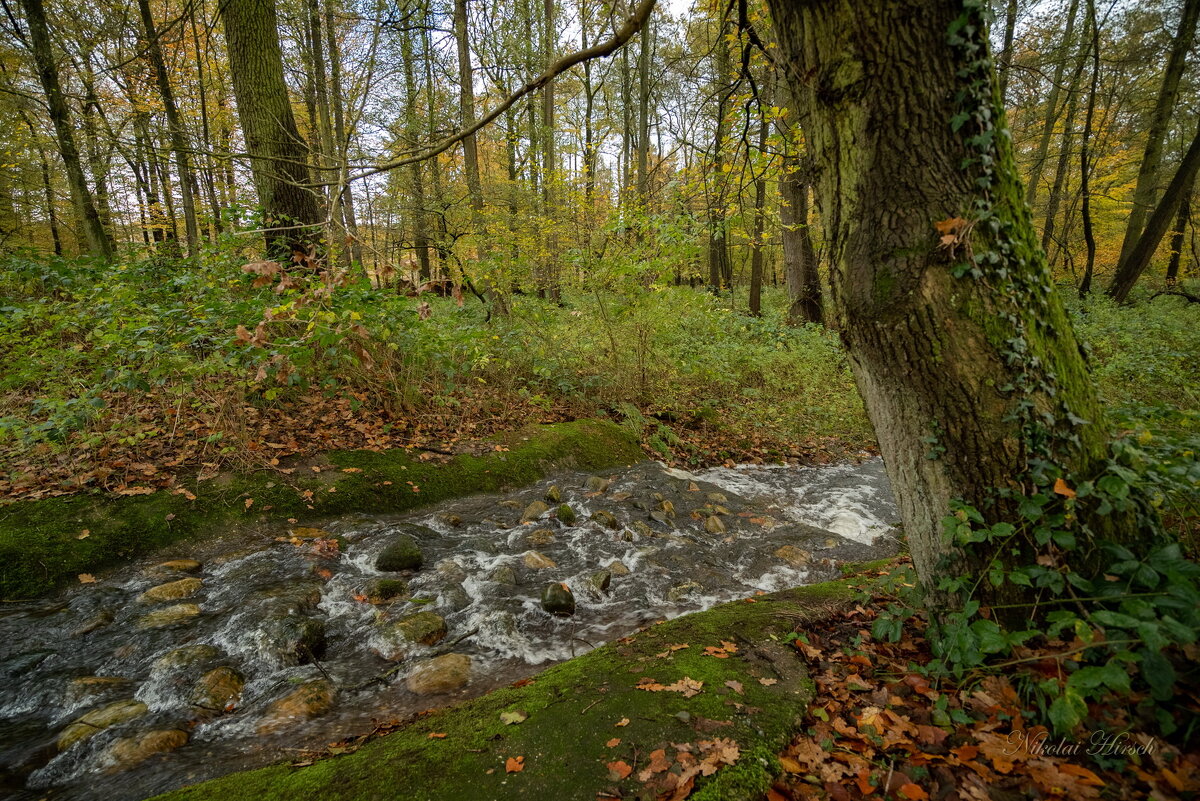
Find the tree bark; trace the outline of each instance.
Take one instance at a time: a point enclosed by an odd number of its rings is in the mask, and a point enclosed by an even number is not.
[[[65,168],[73,205],[89,252],[105,261],[111,261],[116,249],[103,225],[93,197],[87,186],[74,136],[69,109],[61,88],[56,60],[53,52],[42,0],[20,0],[29,30],[30,43],[39,80],[46,98],[59,149]]]
[[[415,160],[409,167],[409,185],[412,201],[411,217],[413,236],[413,244],[417,258],[419,275],[423,281],[432,278],[425,194],[423,176],[423,163]],[[407,147],[415,149],[419,144],[418,120],[419,108],[417,87],[413,65],[414,58],[411,37],[417,33],[403,32],[401,46],[406,92],[405,138]]]
[[[231,80],[247,149],[251,157],[251,171],[263,214],[267,252],[273,258],[287,258],[309,253],[319,243],[321,217],[316,195],[305,186],[310,179],[307,163],[308,148],[297,127],[285,78],[274,0],[225,0],[220,7],[227,45]]]
[[[175,102],[174,94],[169,79],[158,35],[148,0],[137,0],[142,24],[147,38],[147,52],[164,106],[180,189],[185,225],[185,232],[189,256],[196,254],[200,238],[196,209],[194,188],[195,180],[189,161],[190,144]]]
[[[1187,188],[1194,183],[1200,163],[1200,127],[1198,129],[1179,168],[1151,216],[1128,258],[1120,267],[1108,292],[1109,296],[1121,304],[1127,301],[1129,293],[1142,273],[1146,268],[1168,229]]]
[[[1079,345],[1037,243],[1008,136],[992,127],[1004,125],[1000,97],[979,12],[952,0],[896,0],[801,2],[770,0],[789,85],[806,106],[805,132],[818,168],[817,197],[831,252],[833,299],[848,357],[884,457],[918,575],[927,591],[936,589],[939,572],[979,570],[981,550],[961,550],[943,537],[941,521],[957,498],[978,508],[989,521],[1015,519],[1015,501],[997,497],[997,489],[1020,495],[1029,485],[1052,480],[1047,464],[1090,477],[1102,470],[1109,452],[1104,416]],[[1131,520],[1081,515],[1094,535],[1118,532]]]
[[[1089,28],[1085,28],[1084,35],[1087,43],[1078,56],[1078,61],[1068,88],[1068,99],[1054,181],[1047,201],[1041,243],[1044,252],[1049,253],[1054,237],[1057,219],[1070,166],[1075,121],[1077,117],[1080,94],[1078,90],[1087,61],[1087,53],[1091,50],[1090,39],[1086,39]],[[1056,258],[1052,258],[1048,264],[1053,269]]]
[[[801,159],[794,155],[788,155],[785,160],[780,178],[782,239],[785,279],[790,300],[788,315],[788,324],[797,325],[807,322],[823,324],[822,292],[817,266],[817,261],[809,226],[809,185],[806,174],[811,171],[801,167]]]
[[[1094,235],[1090,201],[1091,197],[1090,186],[1091,165],[1090,160],[1090,146],[1100,73],[1099,40],[1098,23],[1094,0],[1088,0],[1088,16],[1092,39],[1091,49],[1092,59],[1092,71],[1088,97],[1084,128],[1080,150],[1080,183],[1082,203],[1081,215],[1087,252],[1084,275],[1078,290],[1080,297],[1085,297],[1091,290],[1097,245]]]
[[[1154,207],[1159,188],[1161,161],[1168,126],[1178,98],[1180,80],[1195,37],[1197,23],[1200,18],[1200,0],[1185,0],[1179,27],[1173,41],[1157,99],[1148,127],[1147,140],[1135,187],[1132,207],[1124,235],[1118,267],[1119,272],[1131,256],[1146,223],[1146,218]]]
[[[1175,223],[1173,227],[1170,243],[1170,257],[1165,277],[1168,284],[1173,284],[1178,280],[1185,237],[1191,215],[1192,197],[1194,192],[1195,182],[1194,177],[1192,183],[1184,188],[1179,204]]]
[[[1005,18],[1004,40],[998,67],[1001,105],[1003,106],[1006,98],[1012,60],[1012,54],[1016,20],[1018,9],[1018,0],[1008,0]]]
[[[334,0],[325,0],[325,31],[330,68],[334,133],[336,147],[332,154],[338,159],[338,175],[339,183],[337,195],[334,199],[350,242],[350,255],[353,262],[361,265],[363,257],[362,244],[359,236],[353,190],[349,180],[349,136],[346,125],[342,88],[340,51],[335,31]]]
[[[755,182],[754,217],[751,247],[751,268],[748,307],[750,314],[754,316],[761,316],[761,295],[763,275],[766,186],[766,174],[769,164],[769,158],[766,151],[769,129],[766,111],[760,104],[760,116],[757,148],[761,162],[759,166],[761,171]]]

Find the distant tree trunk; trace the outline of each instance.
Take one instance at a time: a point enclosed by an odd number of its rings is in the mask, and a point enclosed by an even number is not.
[[[785,278],[790,300],[788,315],[788,323],[795,326],[805,322],[823,323],[822,293],[815,250],[813,246],[809,227],[808,170],[801,168],[801,160],[793,154],[785,157],[780,179],[782,240]]]
[[[1049,253],[1051,244],[1054,240],[1057,218],[1071,164],[1072,148],[1080,96],[1079,87],[1091,47],[1090,39],[1088,35],[1089,28],[1085,27],[1084,39],[1087,43],[1081,51],[1068,90],[1068,99],[1054,181],[1047,200],[1041,245],[1044,252]],[[1053,269],[1056,258],[1050,258],[1049,266]],[[1085,26],[1090,25],[1090,21],[1085,21]]]
[[[74,137],[69,108],[61,89],[55,56],[53,52],[42,0],[20,0],[29,29],[30,44],[39,79],[46,98],[50,117],[54,127],[59,151],[65,166],[73,204],[89,253],[109,262],[114,256],[115,247],[104,228],[95,203],[86,183]]]
[[[1078,290],[1080,297],[1090,294],[1094,270],[1096,247],[1090,208],[1090,180],[1091,166],[1089,153],[1100,71],[1098,23],[1094,0],[1088,0],[1088,11],[1092,42],[1092,72],[1088,98],[1084,129],[1080,149],[1081,171],[1082,220],[1087,253],[1087,257],[1084,275]]]
[[[284,75],[275,0],[223,0],[221,11],[227,45],[231,80],[247,149],[251,157],[251,169],[260,204],[263,210],[266,246],[269,256],[286,259],[298,253],[305,254],[315,247],[321,236],[321,217],[316,195],[306,185],[310,179],[307,163],[308,149],[297,127]]]
[[[1005,19],[1004,41],[998,67],[1000,90],[1001,106],[1005,103],[1011,68],[1013,51],[1013,46],[1016,20],[1018,9],[1018,0],[1008,0]]]
[[[1147,216],[1154,207],[1159,188],[1162,153],[1167,132],[1178,96],[1180,80],[1195,38],[1197,23],[1200,18],[1200,0],[1185,0],[1178,30],[1173,40],[1156,103],[1149,122],[1147,140],[1137,178],[1130,215],[1127,223],[1118,264],[1118,272],[1123,269],[1126,261],[1130,258],[1145,225]]]
[[[1079,0],[1071,0],[1067,13],[1066,28],[1059,48],[1050,88],[1046,101],[1046,111],[1042,131],[1032,165],[1026,191],[1026,203],[1032,207],[1035,203],[1042,176],[1048,156],[1050,143],[1061,111],[1060,98],[1063,81],[1073,48],[1074,30],[1077,15]]]
[[[644,213],[648,204],[649,192],[649,171],[650,103],[651,99],[650,84],[650,66],[652,51],[652,23],[649,19],[640,36],[640,46],[638,60],[637,120],[638,124],[636,155],[636,173],[638,202]]]
[[[448,230],[446,216],[447,204],[442,183],[440,166],[436,158],[430,160],[430,172],[432,200],[435,211],[435,224],[434,243],[440,265],[448,273],[448,263],[450,258]],[[429,29],[432,24],[431,15],[427,17],[423,40],[424,46],[424,68],[427,103],[428,133],[431,141],[436,141],[438,118],[436,111],[435,86],[432,69],[433,55],[433,47]],[[432,13],[427,10],[427,15]]]
[[[751,248],[751,271],[748,304],[748,310],[752,316],[761,316],[761,293],[763,277],[765,214],[766,191],[768,160],[766,149],[769,132],[769,124],[765,109],[760,106],[760,118],[757,147],[759,157],[762,162],[760,166],[761,172],[755,181],[754,218]]]
[[[409,166],[412,209],[413,246],[416,252],[419,274],[424,281],[432,278],[426,204],[423,176],[423,162],[415,161]],[[419,143],[418,121],[419,117],[418,93],[413,66],[413,49],[410,37],[417,33],[403,32],[401,48],[406,91],[406,117],[405,121],[406,145],[410,148],[416,148]]]
[[[727,178],[724,168],[727,106],[730,96],[730,89],[727,83],[731,71],[728,46],[725,40],[728,26],[727,18],[723,15],[719,23],[715,59],[715,90],[718,98],[714,128],[712,166],[708,180],[711,184],[708,194],[709,242],[708,256],[709,262],[709,286],[715,291],[731,285],[732,271],[726,235],[726,223],[725,195]]]
[[[473,74],[468,27],[467,0],[454,0],[454,13],[453,20],[458,59],[459,75],[460,124],[463,129],[470,129],[475,123]],[[463,139],[464,164],[472,214],[472,220],[479,243],[478,254],[484,258],[490,250],[484,215],[484,206],[476,136],[472,134]],[[507,313],[502,296],[493,289],[490,277],[484,276],[480,278],[493,310],[501,314]]]
[[[873,0],[857,3],[797,3],[769,0],[791,91],[806,102],[805,132],[818,173],[817,195],[831,253],[833,294],[847,356],[874,428],[900,510],[917,573],[935,605],[948,600],[935,594],[938,575],[973,575],[985,566],[992,553],[958,548],[944,537],[941,521],[956,498],[977,507],[989,522],[1016,518],[1016,501],[1028,487],[1052,483],[1054,465],[1090,478],[1106,468],[1110,436],[1084,357],[1035,238],[1008,136],[980,136],[1004,121],[981,14],[957,0]],[[1081,503],[1077,510],[1088,527],[1075,530],[1087,559],[1098,558],[1093,538],[1137,536],[1133,515],[1097,516]],[[1016,596],[1021,588],[994,588],[982,581],[979,598],[985,605]],[[949,122],[965,110],[969,120],[955,131]],[[1015,500],[997,498],[996,489],[1012,490]],[[1035,547],[1016,538],[1012,547]]]
[[[1117,302],[1124,303],[1136,282],[1149,263],[1167,231],[1186,190],[1194,183],[1200,163],[1200,127],[1198,129],[1179,168],[1148,221],[1142,233],[1126,261],[1122,263],[1107,293]]]
[[[350,256],[355,263],[362,264],[363,254],[361,241],[359,237],[353,190],[349,180],[348,148],[349,138],[346,128],[341,73],[340,51],[335,33],[334,0],[325,0],[325,30],[330,68],[334,133],[337,147],[332,151],[338,160],[338,192],[335,201],[350,242]]]
[[[1195,177],[1192,182],[1184,188],[1180,200],[1175,224],[1173,228],[1170,243],[1170,257],[1165,277],[1168,284],[1174,284],[1178,279],[1180,269],[1182,252],[1187,228],[1190,221],[1193,192],[1195,187]]]
[[[561,288],[559,278],[559,254],[554,220],[555,204],[555,189],[558,167],[556,160],[555,123],[555,80],[548,80],[542,90],[543,107],[542,120],[544,142],[543,151],[543,215],[547,225],[546,238],[545,284],[551,298],[557,302],[561,297]],[[556,36],[555,17],[555,0],[544,0],[543,63],[548,66],[553,62]]]
[[[137,0],[142,23],[147,39],[147,52],[164,105],[180,188],[189,256],[196,254],[200,238],[194,195],[194,178],[189,161],[190,144],[176,105],[156,29],[148,0]]]
[[[213,146],[209,113],[207,82],[205,67],[205,52],[201,48],[195,8],[193,7],[190,20],[194,53],[201,126],[201,144],[204,151],[204,166],[200,169],[201,181],[207,194],[212,214],[211,222],[213,235],[218,235],[223,231],[222,204],[217,195],[215,172],[215,161],[212,154]]]

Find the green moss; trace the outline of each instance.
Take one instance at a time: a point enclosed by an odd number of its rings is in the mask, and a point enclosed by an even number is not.
[[[458,456],[445,463],[423,462],[406,451],[331,451],[326,457],[336,469],[288,476],[233,475],[198,483],[187,488],[194,498],[162,491],[140,496],[85,495],[18,502],[0,508],[0,599],[7,600],[39,596],[83,574],[121,563],[183,539],[225,532],[237,525],[267,526],[289,517],[311,519],[355,512],[401,512],[461,495],[504,490],[535,481],[554,470],[573,468],[591,470],[639,461],[644,457],[636,443],[615,425],[603,421],[583,420],[513,431],[495,440],[499,449],[482,456]]]
[[[506,688],[422,718],[396,733],[371,742],[354,753],[300,768],[281,765],[235,774],[161,796],[176,801],[254,798],[266,801],[300,798],[345,799],[418,798],[422,799],[505,798],[552,799],[593,798],[601,791],[615,791],[632,798],[641,787],[634,776],[620,783],[610,780],[605,763],[624,759],[636,771],[645,767],[650,751],[679,743],[730,737],[744,749],[737,763],[699,781],[696,797],[714,800],[760,798],[778,769],[774,757],[792,735],[812,696],[812,685],[801,662],[781,640],[799,620],[819,613],[830,600],[850,597],[849,582],[834,582],[758,597],[755,603],[735,602],[648,628],[634,637],[605,646],[542,672],[530,685]],[[702,692],[688,699],[675,692],[638,690],[636,686],[646,676],[666,686],[685,677],[704,682]],[[733,641],[738,650],[722,660],[704,653],[705,646],[718,646]],[[521,725],[504,725],[499,713],[520,709],[529,717]],[[505,760],[523,756],[524,771],[506,775]],[[612,737],[621,739],[615,747],[605,745]],[[672,645],[687,644],[685,649],[670,651]],[[431,732],[446,736],[431,740]]]

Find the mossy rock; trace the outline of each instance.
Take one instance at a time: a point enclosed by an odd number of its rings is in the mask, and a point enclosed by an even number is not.
[[[427,645],[433,645],[445,638],[447,631],[446,621],[440,616],[432,612],[426,611],[407,616],[394,624],[394,631],[410,643],[417,643]]]
[[[146,704],[132,699],[126,699],[92,710],[76,719],[61,732],[57,740],[57,746],[60,751],[65,751],[73,745],[83,741],[112,726],[141,717],[148,711]]]
[[[324,622],[317,618],[298,615],[288,615],[265,619],[261,627],[270,652],[280,666],[286,666],[310,663],[314,659],[320,659],[324,654],[326,643],[326,634]]]
[[[381,604],[405,597],[409,592],[409,584],[402,579],[377,579],[370,583],[367,588],[366,594],[369,602],[373,604]]]
[[[505,688],[418,719],[395,733],[368,743],[354,753],[299,768],[279,765],[225,777],[161,796],[172,801],[218,801],[250,797],[267,801],[319,798],[329,801],[363,801],[394,796],[396,787],[403,787],[406,797],[426,799],[503,799],[595,798],[600,793],[633,798],[641,789],[636,777],[653,749],[716,737],[733,739],[743,750],[737,763],[699,781],[692,799],[761,799],[779,767],[774,757],[792,737],[812,695],[812,684],[796,651],[781,641],[800,617],[824,615],[829,605],[852,597],[847,583],[838,582],[756,597],[754,604],[736,602],[672,620],[548,669],[524,686]],[[637,689],[645,676],[667,686],[686,677],[704,684],[700,693],[688,698],[676,692]],[[704,647],[725,641],[735,642],[739,649],[725,660],[703,655]],[[605,762],[626,760],[635,774],[622,782],[611,781]],[[528,717],[519,725],[505,725],[500,715],[518,709]],[[505,774],[506,759],[524,757],[521,773]],[[670,651],[669,644],[690,644],[690,648]],[[611,749],[605,744],[614,737],[622,741]]]
[[[563,503],[556,509],[556,518],[567,527],[575,525],[577,520],[577,516],[574,510],[569,504]]]
[[[405,534],[397,537],[384,548],[377,558],[375,564],[376,569],[385,572],[414,571],[419,570],[423,564],[424,556],[416,541],[410,536]]]
[[[505,491],[535,482],[551,472],[566,469],[595,470],[642,461],[644,457],[635,439],[620,427],[606,421],[583,420],[546,426],[532,426],[495,437],[494,444],[502,447],[480,456],[460,455],[443,464],[422,462],[403,448],[386,451],[331,451],[325,456],[337,469],[315,474],[295,474],[286,483],[267,473],[231,474],[226,480],[199,482],[186,487],[193,497],[161,491],[141,496],[85,494],[16,502],[0,509],[0,601],[37,597],[75,580],[79,573],[93,573],[183,540],[225,534],[243,524],[280,526],[288,518],[330,517],[363,511],[398,513],[468,494]],[[88,538],[77,538],[82,529],[89,529]],[[310,501],[303,497],[304,490],[313,490]],[[244,501],[250,497],[256,501],[248,509]]]
[[[540,601],[542,609],[553,616],[570,616],[575,614],[576,604],[574,596],[570,589],[565,583],[551,582],[544,587]]]

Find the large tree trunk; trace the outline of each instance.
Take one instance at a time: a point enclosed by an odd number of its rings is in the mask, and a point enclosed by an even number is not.
[[[284,75],[275,0],[225,0],[221,6],[232,83],[255,186],[264,215],[265,238],[268,254],[277,258],[287,258],[298,253],[308,253],[321,237],[321,217],[316,195],[306,186],[310,178],[307,163],[308,149],[297,127]]]
[[[1148,127],[1147,140],[1134,191],[1133,204],[1125,231],[1118,268],[1122,268],[1131,255],[1146,223],[1146,219],[1154,207],[1159,188],[1161,160],[1167,131],[1179,92],[1179,85],[1194,38],[1200,14],[1200,0],[1186,0],[1178,29],[1173,41],[1157,99]]]
[[[84,240],[90,253],[107,261],[113,259],[115,248],[103,225],[96,204],[86,183],[73,131],[69,109],[61,88],[56,60],[52,48],[42,0],[21,0],[29,30],[30,43],[39,79],[46,97],[50,117],[53,124],[59,149],[65,168],[73,205],[84,235]]]
[[[944,539],[941,521],[957,498],[974,505],[990,520],[1015,519],[1015,501],[996,499],[997,488],[1019,494],[1037,479],[1050,481],[1045,464],[1092,476],[1103,467],[1109,451],[1104,416],[1079,345],[1037,243],[1007,137],[996,130],[1004,121],[981,18],[954,0],[770,1],[789,84],[806,109],[805,130],[818,169],[817,197],[831,252],[833,298],[843,341],[887,467],[918,574],[926,589],[933,589],[944,556],[959,573],[979,569],[978,551],[961,551]],[[1082,515],[1095,534],[1114,533],[1130,521]]]

